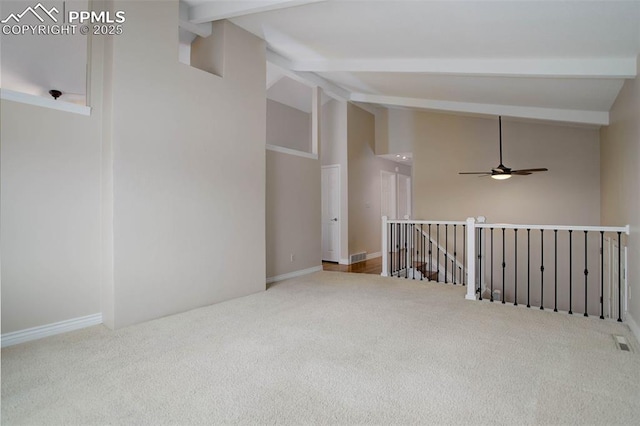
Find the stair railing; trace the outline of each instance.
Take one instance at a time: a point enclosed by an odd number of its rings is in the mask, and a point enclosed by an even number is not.
[[[437,273],[437,279],[454,284],[466,284],[467,274],[464,257],[464,245],[466,241],[466,221],[399,220],[389,220],[385,215],[382,219],[382,241],[383,247],[382,276],[393,276],[425,280],[424,269],[428,267],[426,275],[426,280],[431,280],[431,272]],[[459,248],[463,249],[460,256],[458,252]]]
[[[480,223],[474,218],[467,218],[467,287],[466,298],[470,300],[486,300],[525,305],[529,308],[535,306],[542,310],[553,308],[553,312],[564,311],[570,314],[581,312],[584,316],[597,315],[602,319],[608,317],[622,321],[627,302],[626,281],[626,257],[623,251],[630,233],[630,227],[541,225]]]

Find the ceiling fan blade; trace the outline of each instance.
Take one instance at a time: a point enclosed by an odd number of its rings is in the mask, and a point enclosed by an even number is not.
[[[529,169],[513,170],[512,173],[517,174],[518,174],[521,172],[529,173],[536,172],[541,172],[548,171],[548,169],[546,168],[535,168],[533,169]]]
[[[546,168],[540,168],[516,170],[513,170],[503,165],[502,144],[502,117],[498,115],[499,121],[499,145],[500,163],[498,167],[492,169],[488,172],[458,172],[462,175],[480,175],[480,177],[487,176],[491,176],[499,180],[507,179],[513,175],[529,175],[535,172],[543,172],[549,170]]]

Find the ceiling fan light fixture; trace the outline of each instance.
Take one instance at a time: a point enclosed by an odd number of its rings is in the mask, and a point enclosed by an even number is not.
[[[499,174],[493,174],[492,173],[491,178],[498,180],[504,180],[508,179],[512,176],[511,174],[501,173]]]

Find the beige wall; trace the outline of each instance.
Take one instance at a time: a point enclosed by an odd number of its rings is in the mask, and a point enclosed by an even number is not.
[[[102,96],[102,40],[95,40],[93,44],[90,117],[3,100],[0,107],[1,159],[1,204],[2,298],[2,334],[74,318],[100,313],[100,183]]]
[[[463,220],[471,216],[485,215],[490,222],[546,224],[598,225],[600,221],[599,135],[596,129],[528,122],[503,120],[503,158],[506,166],[514,168],[546,167],[550,171],[521,177],[517,176],[505,181],[499,181],[486,177],[459,175],[459,171],[485,171],[497,166],[499,162],[498,125],[496,118],[482,118],[422,112],[415,113],[414,166],[414,216],[419,219],[442,220]]]
[[[601,129],[601,179],[602,197],[601,212],[603,225],[631,225],[631,233],[628,243],[628,258],[629,262],[628,279],[631,297],[629,304],[629,311],[636,324],[640,324],[640,286],[637,281],[640,276],[640,231],[640,86],[640,82],[638,78],[626,82],[611,110],[610,117],[610,125]]]
[[[224,41],[223,78],[179,63],[177,55],[178,2],[116,2],[110,6],[127,11],[125,34],[93,41],[91,76],[91,118],[10,102],[2,101],[2,333],[9,332],[102,312],[105,325],[120,327],[259,291],[265,289],[265,50],[263,41],[227,22],[216,23],[215,34]]]
[[[314,267],[321,266],[321,220],[320,167],[319,160],[315,160],[271,151],[267,151],[266,179],[266,273],[269,278]],[[294,260],[290,260],[293,254]]]
[[[311,114],[307,113],[272,100],[267,99],[266,143],[309,153],[311,150]]]
[[[411,175],[411,171],[409,167],[387,160],[381,159],[375,155],[375,119],[374,115],[352,104],[348,104],[347,110],[348,126],[348,174],[349,254],[365,251],[370,254],[381,252],[381,170],[395,172],[396,166],[401,174]]]
[[[265,264],[265,50],[263,41],[226,21],[215,23],[214,36],[224,39],[224,66],[221,78],[177,62],[178,2],[117,2],[114,8],[126,10],[127,24],[125,34],[113,38],[113,187],[115,296],[114,326],[119,327],[264,290]]]

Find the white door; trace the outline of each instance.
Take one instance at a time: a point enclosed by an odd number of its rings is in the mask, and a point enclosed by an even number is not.
[[[322,260],[334,262],[338,262],[340,258],[340,165],[334,165],[332,166],[323,166],[321,172],[321,187],[322,229]]]
[[[390,219],[397,219],[397,196],[396,175],[397,174],[385,171],[381,171],[381,216],[386,216]]]
[[[412,206],[411,205],[411,179],[409,176],[398,174],[398,208],[397,210],[398,218],[403,219],[408,216],[410,219]]]

